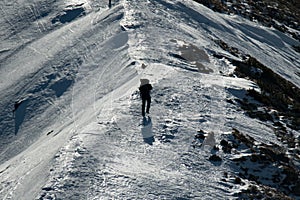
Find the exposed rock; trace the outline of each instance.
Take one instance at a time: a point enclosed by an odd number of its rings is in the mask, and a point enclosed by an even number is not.
[[[243,143],[247,146],[249,147],[253,147],[254,145],[254,141],[255,141],[252,137],[248,136],[246,136],[240,133],[237,129],[233,129],[233,133],[232,131],[234,137],[239,141]]]
[[[195,138],[198,139],[204,140],[205,139],[205,135],[201,133],[199,133],[195,135]]]
[[[300,181],[296,182],[298,183],[293,187],[293,193],[299,196],[300,196]]]
[[[210,156],[209,159],[210,161],[217,162],[222,162],[222,157],[221,159],[218,155],[214,154]]]
[[[294,196],[299,194],[299,189],[296,187],[300,185],[300,171],[297,166],[294,165],[292,161],[295,158],[292,156],[288,157],[286,153],[287,149],[276,144],[265,144],[256,142],[254,138],[248,136],[235,129],[233,129],[232,133],[233,139],[228,141],[224,139],[220,141],[221,146],[225,146],[231,143],[237,143],[239,148],[234,148],[234,156],[232,160],[235,164],[235,168],[239,168],[238,178],[235,179],[234,183],[239,184],[239,178],[250,181],[253,185],[254,183],[258,186],[253,188],[250,183],[249,189],[250,190],[243,191],[244,199],[292,199],[286,195]],[[258,189],[258,193],[254,195],[251,191]],[[247,152],[246,154],[241,153],[241,149]],[[232,137],[227,135],[228,139]]]
[[[224,140],[221,140],[220,144],[222,147],[223,152],[226,153],[231,153],[231,151],[233,147],[230,143],[227,142],[229,141],[227,141],[223,139]]]
[[[259,146],[260,153],[264,155],[265,155],[266,158],[272,162],[281,162],[288,163],[290,158],[286,157],[285,153],[281,152],[278,152],[276,149],[264,146],[260,147]]]
[[[300,181],[299,176],[300,176],[299,172],[300,171],[291,166],[284,166],[283,169],[283,174],[287,175],[286,176],[284,180],[283,181],[284,184],[289,184],[298,183]]]
[[[235,184],[243,185],[243,183],[241,179],[242,178],[236,177],[234,181]]]
[[[239,1],[227,0],[229,1],[204,0],[193,0],[204,5],[210,8],[215,11],[228,14],[236,14],[253,21],[257,21],[263,25],[269,27],[273,27],[278,30],[285,33],[291,34],[295,39],[300,40],[300,36],[299,32],[290,30],[290,28],[300,31],[300,26],[299,28],[300,20],[300,15],[299,13],[300,5],[299,1],[278,1],[280,0],[272,1],[253,1],[249,0]]]

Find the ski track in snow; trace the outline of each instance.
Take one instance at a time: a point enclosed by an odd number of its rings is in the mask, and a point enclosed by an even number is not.
[[[215,59],[211,52],[228,54],[215,45],[212,39],[221,39],[247,53],[251,54],[299,86],[299,77],[294,74],[299,68],[299,62],[290,47],[295,41],[273,30],[267,29],[237,17],[216,14],[204,7],[190,1],[176,1],[160,0],[136,1],[125,0],[114,2],[114,7],[110,10],[94,1],[69,1],[68,5],[83,4],[93,10],[68,24],[46,31],[47,19],[41,19],[38,23],[40,34],[26,32],[30,27],[25,28],[16,36],[23,43],[15,53],[5,58],[0,67],[2,79],[7,72],[10,78],[0,82],[1,91],[7,90],[0,107],[4,109],[0,124],[3,129],[3,134],[10,137],[2,143],[20,144],[20,149],[16,150],[11,145],[1,150],[1,159],[0,174],[1,180],[0,195],[1,199],[233,199],[232,194],[240,189],[232,183],[220,182],[224,172],[231,170],[225,155],[219,155],[224,158],[221,165],[208,161],[212,149],[208,146],[200,149],[193,147],[194,137],[198,130],[212,131],[217,142],[234,128],[244,131],[259,141],[280,143],[267,126],[236,111],[237,107],[225,101],[249,88],[256,88],[255,84],[247,80],[224,76],[232,72],[232,66],[226,62]],[[140,111],[141,104],[138,92],[139,78],[148,78],[153,85],[151,115],[151,125],[146,129],[142,127],[143,120]],[[179,59],[173,55],[181,55],[181,49],[196,46],[203,56],[190,61]],[[13,108],[13,101],[20,97],[27,102],[17,125],[10,115]],[[1,3],[1,13],[8,16],[0,23],[16,28],[6,11],[9,2]],[[195,63],[202,67],[203,73],[199,73]],[[36,14],[38,7],[33,6],[31,12]],[[141,63],[147,64],[145,70],[140,67]],[[291,70],[284,70],[287,65]],[[268,36],[261,38],[262,33]],[[1,47],[0,51],[7,54]]]

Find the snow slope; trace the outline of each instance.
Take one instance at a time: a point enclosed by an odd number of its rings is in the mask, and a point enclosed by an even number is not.
[[[224,162],[218,164],[208,161],[212,149],[210,145],[193,149],[194,137],[199,129],[214,133],[215,143],[235,128],[244,131],[259,141],[281,144],[267,125],[248,117],[235,106],[225,101],[237,95],[242,95],[244,89],[253,88],[260,90],[253,82],[243,79],[226,76],[234,70],[229,62],[212,57],[214,53],[233,56],[221,49],[213,40],[220,39],[246,53],[251,55],[299,87],[300,77],[296,75],[300,66],[299,56],[290,45],[300,44],[291,38],[275,30],[264,27],[236,16],[230,16],[219,14],[191,1],[147,0],[125,0],[115,1],[112,9],[107,8],[107,2],[88,0],[72,0],[61,2],[50,0],[36,0],[32,3],[16,1],[1,1],[0,91],[0,135],[1,139],[0,154],[0,198],[6,199],[232,199],[234,193],[242,188],[231,183],[220,182],[224,172],[232,170],[227,155],[220,155]],[[140,100],[137,92],[140,78],[147,78],[153,84],[151,117],[142,120],[140,110]],[[146,64],[146,69],[141,68],[142,63]],[[144,122],[149,126],[143,127]]]

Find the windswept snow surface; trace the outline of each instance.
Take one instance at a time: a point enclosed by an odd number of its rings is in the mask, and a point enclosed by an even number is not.
[[[224,172],[230,171],[230,160],[226,159],[226,155],[220,155],[223,159],[223,163],[213,163],[208,160],[212,150],[210,145],[200,148],[193,148],[194,136],[200,129],[212,133],[216,143],[234,128],[244,131],[259,141],[266,142],[280,143],[268,126],[248,117],[234,105],[230,104],[226,100],[243,94],[244,89],[252,88],[259,90],[255,84],[247,80],[226,76],[235,69],[225,60],[216,59],[212,54],[217,53],[233,57],[218,47],[213,41],[220,39],[248,54],[252,55],[264,64],[298,86],[300,86],[299,70],[300,66],[299,56],[290,45],[300,45],[295,40],[273,29],[266,28],[236,16],[218,14],[192,1],[162,0],[126,0],[114,1],[113,9],[108,9],[105,1],[83,0],[56,1],[52,0],[35,0],[30,2],[19,0],[1,1],[0,91],[0,144],[0,199],[230,199],[234,198],[232,194],[240,189],[236,184],[220,182]],[[151,115],[144,119],[141,116],[141,104],[138,92],[139,78],[148,78],[153,86]],[[145,69],[140,68],[142,63],[146,65]]]

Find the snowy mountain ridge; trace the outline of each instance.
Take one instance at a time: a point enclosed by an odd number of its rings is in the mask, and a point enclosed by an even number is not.
[[[272,120],[263,121],[251,117],[241,109],[237,99],[245,99],[264,111],[264,106],[246,93],[248,89],[255,89],[259,94],[262,90],[255,81],[237,77],[233,60],[243,62],[243,56],[251,56],[299,88],[299,54],[293,49],[293,45],[299,45],[298,41],[274,29],[264,27],[239,17],[220,14],[192,1],[172,1],[164,0],[132,1],[128,0],[116,1],[111,9],[107,9],[107,2],[75,0],[61,3],[51,0],[35,0],[32,4],[19,1],[2,1],[1,6],[1,57],[0,73],[1,77],[0,154],[0,174],[1,178],[0,197],[4,199],[228,199],[249,198],[253,195],[262,195],[266,198],[299,198],[299,177],[299,162],[297,140],[293,149],[277,135]],[[151,115],[144,120],[141,116],[138,88],[140,78],[148,78],[153,86]],[[292,138],[300,138],[299,130],[291,128],[282,120],[277,121]],[[225,43],[239,50],[236,55],[224,48]],[[143,62],[147,68],[140,67]],[[215,41],[222,41],[221,45]]]

